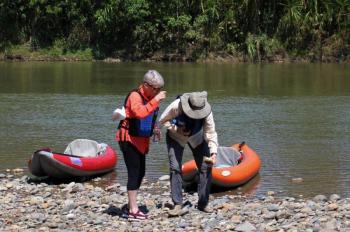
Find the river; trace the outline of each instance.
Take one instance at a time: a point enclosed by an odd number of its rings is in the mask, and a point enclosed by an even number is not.
[[[244,141],[261,156],[262,166],[258,176],[237,191],[252,195],[264,194],[269,191],[288,196],[309,196],[337,193],[344,197],[350,197],[350,66],[346,64],[202,64],[180,63],[122,63],[114,64],[99,62],[0,62],[0,172],[14,168],[24,168],[27,172],[27,161],[35,150],[44,147],[49,147],[58,152],[63,152],[68,143],[77,138],[86,138],[110,144],[119,154],[119,160],[114,172],[104,177],[108,183],[118,182],[125,184],[126,168],[118,146],[115,140],[116,124],[111,121],[111,113],[117,107],[121,106],[128,91],[136,87],[142,80],[143,74],[149,69],[157,69],[164,77],[168,96],[161,106],[160,112],[181,92],[207,90],[214,115],[220,145],[225,146]],[[164,138],[158,143],[152,144],[150,152],[147,156],[147,179],[155,180],[168,172],[168,162]],[[190,149],[185,149],[185,160],[191,159]],[[295,183],[292,178],[302,178],[303,182]]]

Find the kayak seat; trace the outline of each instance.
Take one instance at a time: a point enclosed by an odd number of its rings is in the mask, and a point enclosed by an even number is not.
[[[86,139],[77,139],[69,143],[64,152],[64,154],[76,156],[81,157],[95,157],[104,154],[104,153],[106,149],[107,145],[102,143],[100,144],[95,141]]]
[[[238,164],[238,161],[241,156],[241,153],[236,149],[232,147],[218,147],[217,155],[216,160],[214,167],[219,168],[229,167],[234,166]]]

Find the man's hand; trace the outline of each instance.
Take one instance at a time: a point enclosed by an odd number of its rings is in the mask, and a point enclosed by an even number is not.
[[[211,154],[211,158],[213,162],[214,165],[216,163],[217,153],[213,153]]]
[[[212,153],[210,157],[206,157],[205,155],[204,160],[204,162],[208,164],[209,165],[214,165],[216,162],[216,153]]]
[[[157,126],[155,126],[153,130],[153,142],[159,142],[161,138],[161,129]]]
[[[185,126],[177,126],[177,132],[185,136],[189,136],[191,132],[190,131],[186,131]]]

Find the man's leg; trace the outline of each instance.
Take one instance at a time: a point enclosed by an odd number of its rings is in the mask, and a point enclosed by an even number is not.
[[[204,142],[195,148],[190,147],[193,153],[196,164],[198,168],[199,175],[198,192],[198,208],[200,209],[204,209],[207,205],[209,201],[210,188],[212,177],[211,173],[212,169],[213,168],[206,163],[202,161],[204,156],[210,157],[210,153],[209,148],[207,142],[203,141]]]
[[[171,193],[172,199],[175,205],[182,205],[183,201],[182,190],[182,159],[184,148],[180,144],[170,137],[167,132],[166,136],[166,140],[168,152],[169,159],[170,177]]]

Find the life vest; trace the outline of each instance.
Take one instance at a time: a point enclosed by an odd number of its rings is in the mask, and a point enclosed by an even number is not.
[[[172,119],[171,123],[179,127],[184,127],[186,132],[190,132],[189,135],[190,136],[191,136],[197,133],[202,129],[204,122],[205,119],[193,119],[189,117],[184,113],[183,113]],[[180,96],[176,97],[179,98],[180,98]]]
[[[122,127],[124,121],[128,121],[124,127],[123,125],[123,128],[127,129],[129,134],[129,135],[139,137],[151,137],[153,133],[153,129],[158,115],[159,107],[149,115],[146,117],[141,119],[135,118],[127,118],[121,121],[119,124],[118,128]],[[135,89],[130,92],[127,96],[124,103],[124,107],[126,107],[126,104],[129,97],[132,92],[137,92],[142,97],[144,105],[146,105],[147,101],[137,89]]]

